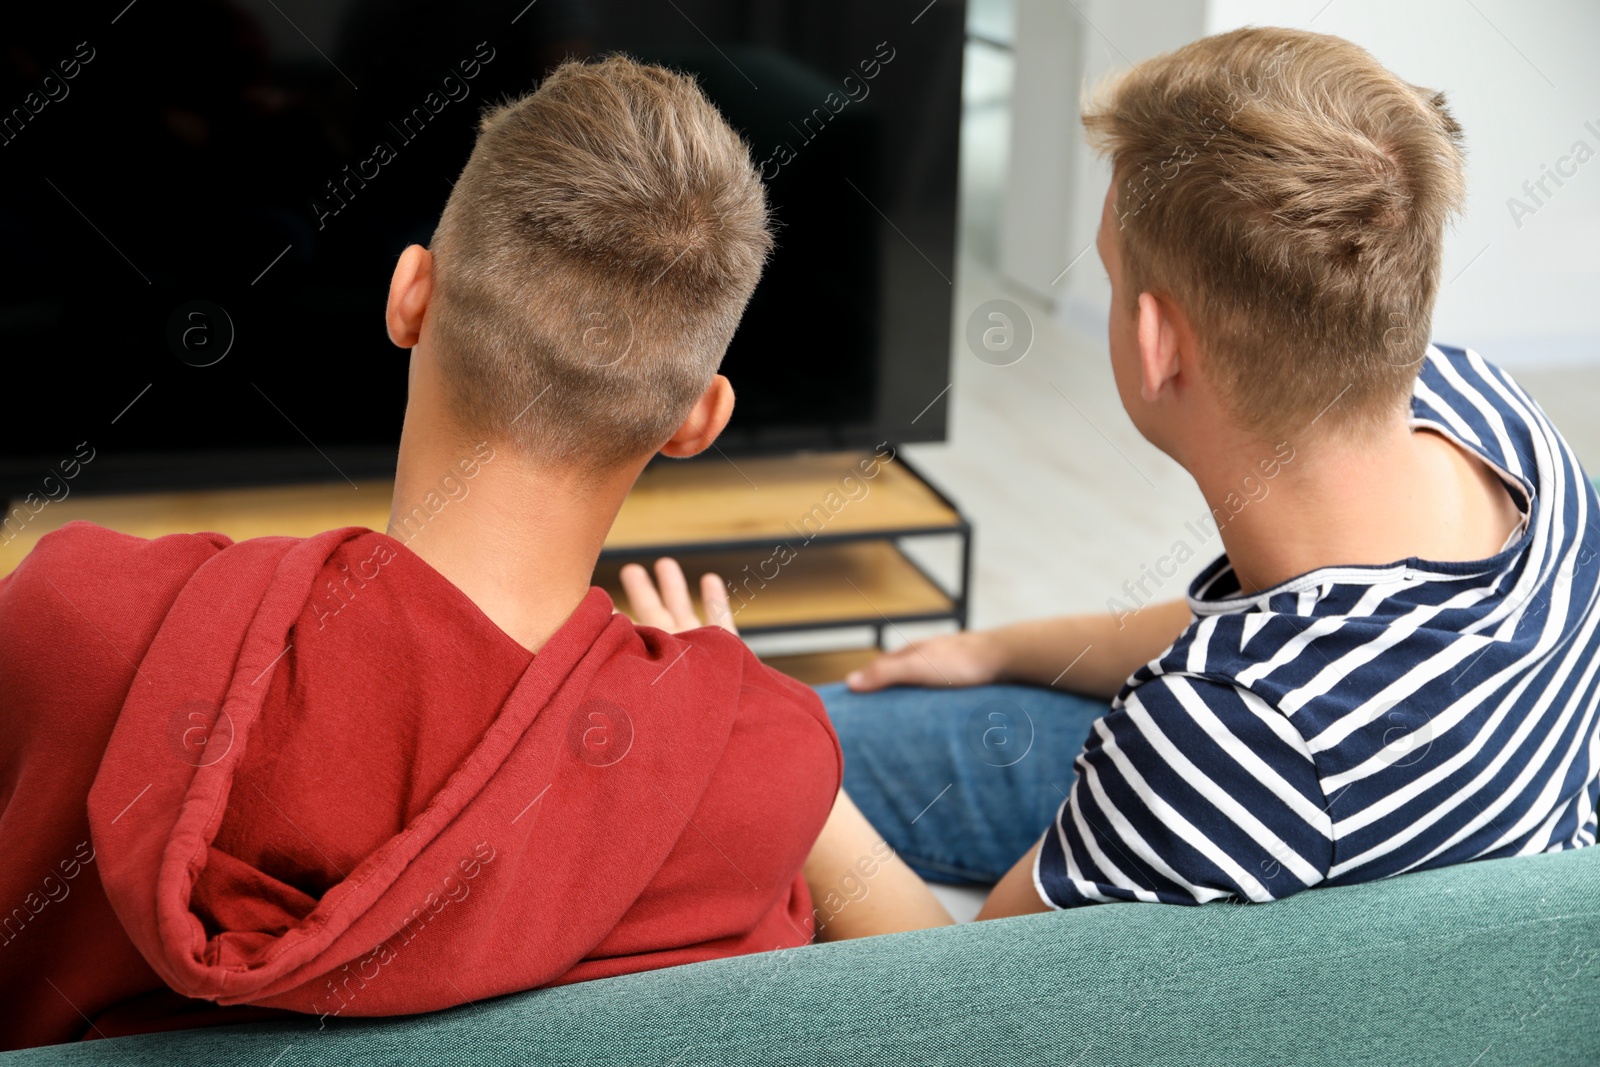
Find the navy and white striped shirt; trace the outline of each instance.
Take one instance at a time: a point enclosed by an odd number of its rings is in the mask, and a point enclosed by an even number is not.
[[[1242,595],[1226,556],[1211,564],[1190,587],[1194,622],[1167,652],[1135,673],[1093,731],[1076,764],[1078,779],[1040,848],[1034,879],[1044,899],[1058,908],[1117,899],[1197,904],[1219,899],[1272,900],[1318,884],[1345,884],[1478,859],[1594,845],[1600,781],[1600,559],[1600,501],[1573,454],[1543,413],[1507,375],[1471,351],[1432,346],[1414,389],[1411,423],[1438,431],[1479,455],[1501,474],[1524,514],[1524,525],[1498,555],[1474,562],[1431,562],[1413,557],[1390,565],[1325,567],[1254,595]]]

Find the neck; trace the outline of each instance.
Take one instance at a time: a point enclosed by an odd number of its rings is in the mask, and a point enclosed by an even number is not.
[[[465,443],[459,436],[436,431],[440,422],[419,417],[408,407],[397,467],[388,531],[464,593],[513,640],[534,653],[565,623],[587,594],[599,552],[626,495],[643,464],[595,475],[530,463],[503,442]]]
[[[1270,443],[1238,441],[1215,451],[1204,465],[1190,468],[1216,520],[1243,593],[1257,592],[1319,568],[1340,565],[1381,565],[1412,557],[1440,560],[1473,560],[1496,554],[1514,526],[1519,513],[1497,478],[1481,461],[1434,432],[1415,431],[1399,416],[1374,437],[1357,441],[1328,435]]]

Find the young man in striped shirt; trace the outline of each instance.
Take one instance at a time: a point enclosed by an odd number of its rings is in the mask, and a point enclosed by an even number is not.
[[[1139,65],[1109,85],[1083,117],[1092,140],[1115,164],[1097,243],[1113,288],[1109,348],[1121,400],[1138,429],[1195,477],[1226,552],[1199,575],[1185,600],[1022,624],[937,638],[883,657],[824,696],[846,752],[845,789],[902,856],[928,878],[996,885],[981,918],[1109,901],[1271,901],[1316,885],[1353,883],[1452,863],[1593,845],[1600,782],[1597,495],[1550,420],[1507,375],[1473,352],[1428,343],[1445,224],[1464,198],[1459,130],[1440,95],[1406,84],[1349,41],[1285,29],[1247,29],[1202,40]]]

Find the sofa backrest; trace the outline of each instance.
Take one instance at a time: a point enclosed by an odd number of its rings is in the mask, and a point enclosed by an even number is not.
[[[855,1064],[1327,1064],[1600,1065],[1600,847],[1475,863],[1351,887],[1317,889],[1268,905],[1112,905],[716,961],[511,996],[424,1017],[334,1021],[320,1032],[315,1019],[207,1029],[44,1048],[4,1057],[17,1064],[117,1064],[154,1067],[193,1062],[352,1065],[404,1063]]]

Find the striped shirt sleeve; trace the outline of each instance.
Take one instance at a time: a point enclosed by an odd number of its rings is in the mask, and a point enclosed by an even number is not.
[[[1331,823],[1314,764],[1303,739],[1282,714],[1245,688],[1180,674],[1161,675],[1133,689],[1096,724],[1076,764],[1077,780],[1041,844],[1035,868],[1035,884],[1045,901],[1058,908],[1115,900],[1194,904],[1224,899],[1263,901],[1285,897],[1322,881],[1332,861]]]

